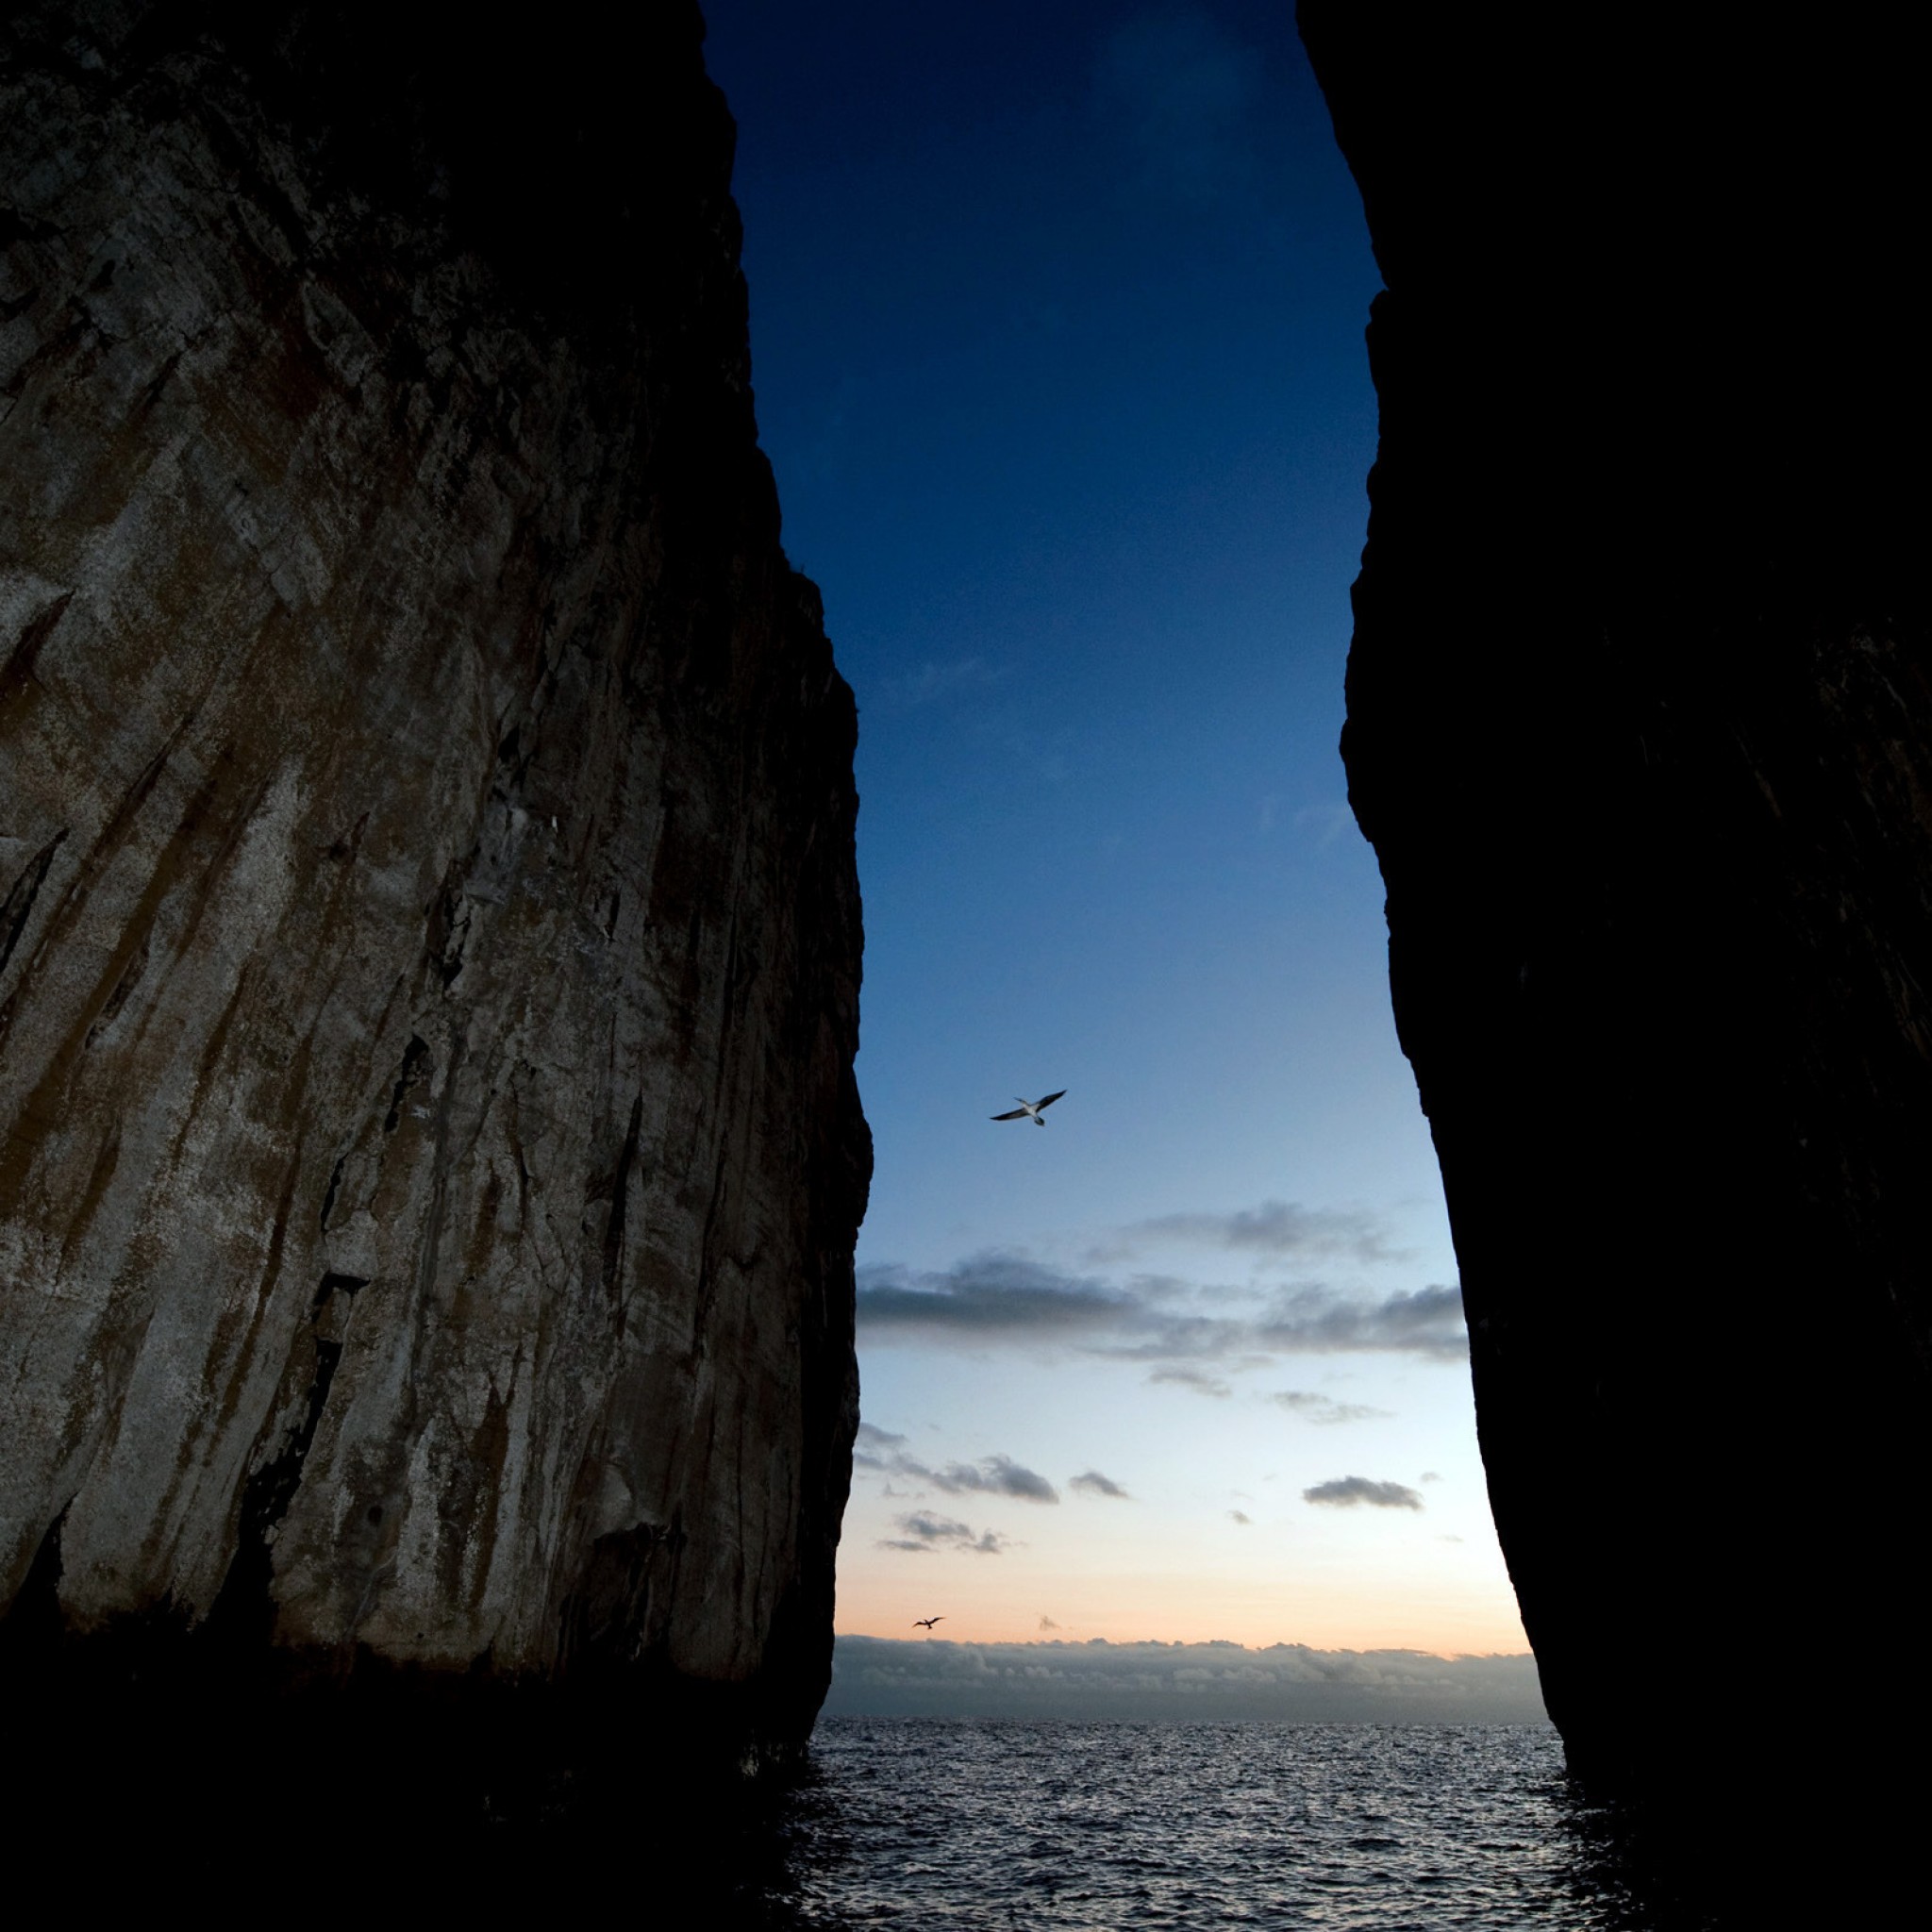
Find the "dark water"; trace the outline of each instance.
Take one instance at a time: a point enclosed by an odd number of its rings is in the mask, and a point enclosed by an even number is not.
[[[777,1863],[754,1881],[756,1922],[775,1928],[1067,1928],[1067,1932],[1162,1932],[1162,1928],[1309,1927],[1330,1932],[1506,1932],[1520,1926],[1568,1932],[1670,1932],[1714,1923],[1690,1909],[1639,1893],[1621,1871],[1613,1831],[1574,1794],[1556,1733],[1549,1726],[1147,1725],[836,1719],[822,1721],[814,1739],[814,1775],[784,1802]]]

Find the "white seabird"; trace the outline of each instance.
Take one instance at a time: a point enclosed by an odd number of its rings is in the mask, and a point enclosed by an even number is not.
[[[1037,1101],[1029,1102],[1022,1098],[1019,1108],[991,1117],[994,1121],[1008,1121],[1031,1118],[1035,1124],[1042,1126],[1046,1124],[1041,1117],[1041,1110],[1064,1095],[1066,1090],[1060,1090]]]

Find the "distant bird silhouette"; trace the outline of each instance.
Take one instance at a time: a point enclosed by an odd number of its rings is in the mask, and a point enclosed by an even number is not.
[[[1031,1103],[1022,1098],[1019,1108],[991,1117],[993,1121],[1008,1121],[1031,1118],[1035,1124],[1042,1126],[1046,1124],[1041,1117],[1041,1110],[1064,1095],[1066,1090],[1061,1090]]]
[[[921,1627],[925,1628],[929,1634],[932,1628],[938,1622],[946,1620],[941,1616],[936,1616],[931,1618],[921,1620],[915,1620],[914,1627]]]

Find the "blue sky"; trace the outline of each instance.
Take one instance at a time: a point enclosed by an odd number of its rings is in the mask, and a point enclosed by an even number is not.
[[[1523,1637],[1488,1520],[1454,1307],[1455,1268],[1433,1157],[1389,1015],[1379,877],[1348,812],[1336,737],[1376,413],[1361,336],[1377,280],[1359,208],[1284,0],[910,8],[710,0],[708,62],[735,111],[758,423],[778,479],[789,557],[823,589],[828,632],[859,703],[860,868],[868,930],[859,1076],[878,1160],[860,1251],[865,1441],[841,1558],[841,1629],[886,1636],[943,1608],[955,1635],[1520,1650]],[[1063,1087],[1045,1129],[988,1116]]]

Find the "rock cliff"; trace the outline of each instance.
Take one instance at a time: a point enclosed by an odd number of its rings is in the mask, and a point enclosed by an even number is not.
[[[0,49],[0,1587],[9,1652],[30,1678],[196,1660],[229,1683],[593,1684],[653,1723],[675,1707],[735,1749],[803,1739],[829,1677],[832,1568],[857,1414],[850,1260],[871,1161],[853,1076],[861,936],[854,861],[853,701],[832,664],[815,589],[786,565],[770,471],[756,447],[727,110],[704,75],[696,7],[553,8],[511,39],[401,8],[74,0],[11,8]]]
[[[1353,803],[1386,880],[1394,1008],[1441,1158],[1470,1320],[1478,1423],[1496,1521],[1553,1716],[1593,1789],[1703,1809],[1728,1790],[1758,1819],[1816,1806],[1870,1765],[1879,1732],[1925,1721],[1924,1673],[1884,1688],[1845,1664],[1915,1626],[1932,1442],[1932,715],[1916,469],[1924,440],[1921,325],[1899,265],[1924,176],[1910,54],[1892,12],[1864,5],[1805,14],[1803,28],[1713,6],[1643,19],[1512,3],[1459,9],[1301,0],[1298,20],[1362,195],[1385,283],[1369,331],[1382,425],[1349,669],[1345,753]]]

